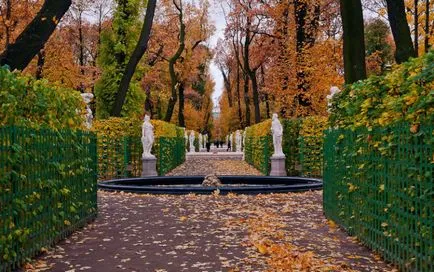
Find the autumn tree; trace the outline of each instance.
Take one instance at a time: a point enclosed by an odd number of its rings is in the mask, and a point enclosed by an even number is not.
[[[115,101],[112,112],[112,116],[120,116],[130,84],[132,78],[139,62],[145,53],[147,48],[153,21],[156,5],[156,0],[149,0],[147,5],[146,14],[143,25],[139,40],[131,56],[127,65],[116,96]]]
[[[60,20],[67,11],[71,4],[71,0],[45,0],[45,1],[41,9],[30,23],[16,39],[14,43],[8,44],[4,52],[0,56],[0,65],[8,65],[13,70],[17,69],[21,70],[25,69],[30,62],[40,51],[56,28]],[[10,1],[7,2],[10,6]]]
[[[341,13],[343,25],[343,33],[344,51],[345,81],[348,85],[359,80],[366,78],[365,52],[364,33],[364,28],[362,6],[360,0],[340,0],[341,8]]]
[[[387,4],[387,9],[389,21],[392,31],[396,47],[395,58],[398,64],[407,61],[411,57],[417,56],[412,42],[409,26],[407,22],[405,10],[405,5],[404,0],[386,0]]]
[[[111,27],[102,32],[101,41],[101,45],[98,60],[98,64],[102,71],[101,79],[96,83],[95,90],[97,109],[97,118],[106,118],[112,115],[112,111],[115,103],[116,94],[119,90],[119,86],[131,55],[137,43],[140,30],[140,12],[142,9],[141,0],[116,0],[117,5],[113,17]],[[125,105],[122,109],[121,116],[129,116],[142,113],[145,97],[140,87],[140,83],[142,71],[139,68],[135,73],[129,87]]]

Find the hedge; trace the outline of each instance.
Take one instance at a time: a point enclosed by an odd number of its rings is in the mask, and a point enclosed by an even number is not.
[[[420,57],[395,67],[393,71],[383,76],[375,76],[348,86],[333,98],[330,119],[331,125],[334,129],[327,132],[325,142],[324,207],[327,216],[337,222],[373,249],[379,251],[388,260],[398,265],[402,271],[434,271],[434,122],[434,50]]]
[[[322,176],[322,156],[323,132],[327,126],[327,117],[314,116],[303,119],[285,119],[281,121],[284,130],[282,144],[283,151],[286,156],[286,168],[288,176],[313,176],[318,177]],[[245,154],[245,160],[266,175],[270,173],[271,155],[274,153],[271,132],[271,120],[267,120],[247,128]]]
[[[0,127],[0,255],[0,271],[9,271],[16,268],[28,259],[38,254],[42,247],[46,247],[63,238],[95,217],[97,213],[97,171],[96,138],[93,133],[68,130],[35,129],[11,126]]]
[[[375,127],[382,127],[405,121],[415,125],[419,124],[434,114],[434,50],[421,57],[413,59],[396,67],[392,72],[382,76],[374,76],[367,79],[348,86],[340,93],[333,98],[331,110],[330,121],[331,127],[335,127],[355,129],[362,127],[374,128]]]
[[[98,135],[98,168],[99,180],[103,180],[128,177],[140,177],[142,169],[142,162],[141,158],[143,150],[141,140],[141,128],[143,121],[138,118],[112,118],[104,120],[95,120],[93,129]],[[154,127],[155,140],[152,152],[157,158],[157,172],[162,176],[185,161],[185,143],[183,129],[173,124],[158,120],[150,120]]]
[[[345,228],[351,235],[355,235],[364,243],[381,254],[388,260],[398,265],[401,271],[434,271],[434,120],[421,124],[419,131],[411,131],[412,124],[406,123],[395,124],[391,126],[370,129],[364,128],[354,130],[346,129],[338,129],[327,131],[325,141],[324,208],[326,216]]]

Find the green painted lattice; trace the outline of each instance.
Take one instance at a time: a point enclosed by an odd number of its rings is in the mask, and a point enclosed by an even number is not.
[[[270,166],[270,156],[272,155],[270,151],[273,148],[271,147],[272,143],[271,136],[253,137],[247,136],[246,139],[244,154],[245,152],[245,161],[253,166],[260,171],[263,175],[269,175],[270,171],[271,171]]]
[[[37,130],[28,128],[12,127],[1,127],[0,132],[0,271],[9,271],[17,267],[28,258],[38,253],[42,247],[48,246],[57,240],[61,239],[96,216],[97,212],[97,172],[96,139],[94,134],[85,132],[64,130],[60,131],[55,131],[44,129]]]
[[[388,128],[376,129],[372,131],[364,130],[351,131],[345,130],[332,130],[326,132],[324,148],[325,153],[324,190],[324,209],[327,217],[335,221],[370,247],[379,252],[388,260],[398,265],[402,271],[434,271],[434,133],[434,126],[432,121],[414,133],[410,132],[410,125],[403,124]]]

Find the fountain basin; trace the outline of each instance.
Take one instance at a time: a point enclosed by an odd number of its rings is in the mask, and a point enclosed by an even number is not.
[[[205,187],[201,185],[205,176],[177,176],[169,177],[165,176],[163,177],[149,177],[135,178],[119,179],[100,182],[98,185],[99,189],[107,191],[118,191],[148,194],[212,194],[218,188],[221,194],[235,193],[236,194],[256,194],[277,193],[298,192],[322,189],[323,184],[321,179],[294,177],[281,177],[259,176],[218,176],[223,185],[218,187]]]

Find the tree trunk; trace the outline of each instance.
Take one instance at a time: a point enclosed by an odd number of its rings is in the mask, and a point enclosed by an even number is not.
[[[182,127],[186,127],[185,126],[184,110],[185,104],[184,106],[185,102],[184,91],[185,87],[183,82],[182,81],[179,85],[178,91],[179,93],[179,100],[178,107],[179,105],[178,116],[178,126]]]
[[[249,88],[249,78],[247,74],[244,74],[244,92],[245,110],[245,114],[246,118],[245,123],[245,127],[251,126],[250,125],[250,107]]]
[[[340,0],[340,5],[342,21],[343,25],[344,55],[345,83],[350,84],[362,79],[366,79],[365,51],[364,34],[364,26],[361,0]]]
[[[145,88],[146,99],[145,102],[145,112],[148,112],[151,117],[152,120],[153,116],[153,108],[151,96],[151,86],[149,85],[148,84]]]
[[[179,40],[180,43],[177,51],[173,57],[169,61],[169,72],[171,80],[171,97],[170,97],[166,114],[165,119],[163,119],[167,122],[171,122],[170,121],[172,117],[177,100],[177,94],[178,78],[176,74],[175,67],[176,62],[181,56],[185,48],[185,25],[183,21],[183,15],[182,6],[178,7],[174,0],[173,4],[174,3],[177,8],[179,12],[180,31]]]
[[[6,5],[5,18],[7,23],[5,23],[5,48],[7,48],[9,46],[10,42],[10,29],[8,21],[9,22],[10,22],[11,16],[12,5],[11,0],[6,0]]]
[[[156,0],[148,0],[146,14],[143,26],[139,40],[137,45],[130,58],[120,84],[119,89],[116,96],[114,105],[112,111],[112,116],[121,116],[122,107],[123,107],[129,86],[132,78],[135,72],[137,66],[140,60],[143,56],[147,49],[150,34],[152,27],[153,21],[156,5]]]
[[[31,61],[45,45],[49,38],[56,28],[60,20],[69,8],[71,4],[71,0],[45,0],[45,1],[41,9],[32,21],[18,37],[14,43],[9,45],[0,56],[0,66],[7,65],[9,66],[11,70],[24,70]]]
[[[425,0],[426,5],[425,10],[425,39],[424,44],[425,52],[428,52],[430,48],[430,43],[429,45],[430,39],[430,21],[429,23],[430,15],[430,0]]]
[[[37,55],[38,57],[37,63],[36,74],[35,76],[38,80],[43,78],[43,67],[45,63],[45,52],[43,48]]]
[[[407,22],[405,8],[404,0],[386,0],[387,6],[388,16],[396,46],[396,51],[395,58],[398,64],[407,61],[411,57],[415,57],[416,55],[414,47],[412,42],[410,30]]]
[[[227,75],[222,67],[220,67],[220,70],[224,80],[225,88],[227,92],[229,107],[230,108],[232,108],[233,104],[232,99],[231,86],[232,88],[229,77],[230,76],[230,72],[229,71]]]
[[[419,0],[414,0],[414,7],[415,5],[414,12],[414,41],[415,55],[417,58],[419,51],[418,53],[419,45],[419,11],[418,7],[419,3]]]
[[[269,97],[267,93],[264,93],[263,96],[263,101],[265,102],[266,106],[266,113],[267,119],[269,119],[271,118],[270,107],[269,101]],[[261,78],[261,89],[262,89],[266,86],[265,79],[265,73],[264,66],[262,65],[260,66]]]
[[[253,101],[255,113],[255,124],[260,123],[261,121],[260,109],[259,94],[259,89],[256,76],[256,69],[254,70],[252,70],[249,74],[250,79],[252,82],[253,97]]]
[[[237,64],[237,74],[236,85],[237,97],[238,111],[238,115],[240,124],[240,128],[242,128],[243,122],[242,110],[241,105],[240,85],[241,78],[240,77],[240,69]]]
[[[249,81],[249,78],[252,82],[253,101],[254,105],[255,123],[259,123],[261,119],[260,115],[259,98],[257,81],[256,76],[256,71],[252,70],[250,66],[250,46],[252,41],[251,36],[251,32],[250,28],[251,26],[251,22],[249,17],[247,17],[245,33],[244,50],[243,58],[244,60],[244,66],[245,80]],[[250,117],[248,121],[250,123]],[[247,86],[249,84],[247,81]],[[250,111],[249,114],[250,116]],[[247,115],[247,111],[246,114]]]

